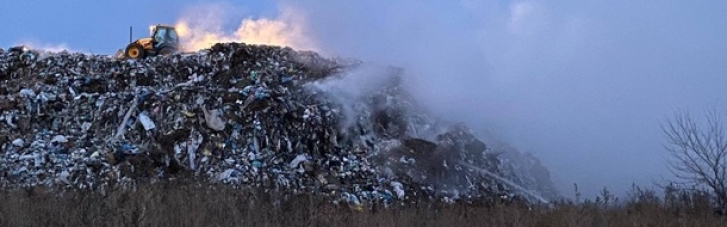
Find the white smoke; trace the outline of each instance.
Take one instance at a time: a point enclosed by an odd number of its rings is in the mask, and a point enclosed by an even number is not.
[[[282,46],[286,46],[300,50],[316,50],[317,46],[305,33],[305,18],[300,15],[295,9],[283,7],[276,18],[255,18],[247,17],[240,22],[235,29],[227,30],[225,28],[224,16],[227,12],[226,5],[212,4],[206,3],[190,7],[182,13],[176,24],[177,29],[180,35],[183,49],[190,51],[194,51],[209,47],[216,43],[227,42],[241,42],[251,44],[262,44]]]
[[[688,105],[697,108],[705,103],[726,103],[722,95],[725,69],[723,65],[725,44],[719,37],[725,36],[712,23],[725,17],[718,10],[699,12],[705,17],[694,17],[698,6],[685,3],[665,4],[642,3],[620,0],[606,2],[588,1],[549,2],[529,0],[492,1],[472,0],[426,2],[410,0],[383,1],[279,0],[281,12],[277,17],[248,19],[275,29],[253,29],[258,26],[240,26],[227,30],[219,26],[190,26],[204,30],[221,31],[221,36],[194,35],[236,41],[239,27],[293,35],[282,43],[304,42],[290,47],[312,43],[313,50],[331,55],[353,57],[368,62],[404,67],[411,89],[418,99],[437,114],[455,121],[464,121],[476,129],[484,128],[497,133],[520,150],[535,152],[552,171],[554,179],[562,191],[570,191],[572,183],[578,183],[585,196],[594,196],[605,186],[618,191],[628,190],[630,183],[647,184],[667,173],[663,163],[657,119],[676,107]],[[341,90],[356,92],[359,82],[343,83]],[[276,39],[261,39],[271,44]]]
[[[58,53],[60,52],[79,53],[83,53],[88,54],[91,52],[77,50],[70,48],[66,43],[55,44],[47,43],[32,39],[28,40],[13,43],[13,46],[24,46],[29,49],[41,51]]]

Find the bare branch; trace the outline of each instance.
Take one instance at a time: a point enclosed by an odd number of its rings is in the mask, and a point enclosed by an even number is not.
[[[719,112],[715,110],[705,112],[706,121],[701,124],[697,122],[686,112],[677,112],[673,118],[661,126],[662,132],[664,133],[666,142],[664,148],[673,159],[667,163],[672,174],[676,177],[691,183],[696,186],[705,185],[711,189],[716,197],[719,204],[723,205],[727,204],[727,139],[725,135],[721,116]]]

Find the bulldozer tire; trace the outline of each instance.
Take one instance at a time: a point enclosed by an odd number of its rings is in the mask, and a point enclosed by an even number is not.
[[[164,56],[169,55],[174,53],[174,49],[170,47],[166,47],[162,48],[158,53],[160,53],[158,54]]]
[[[140,59],[144,57],[144,51],[140,44],[132,43],[127,46],[125,53],[126,57],[132,59]]]

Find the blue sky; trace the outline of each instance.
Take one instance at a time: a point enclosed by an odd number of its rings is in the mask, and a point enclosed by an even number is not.
[[[105,53],[114,52],[119,48],[125,47],[129,39],[129,26],[134,26],[134,39],[143,37],[148,34],[148,26],[153,24],[160,23],[174,24],[182,13],[193,8],[201,3],[224,3],[228,11],[225,16],[228,21],[238,23],[244,17],[258,17],[276,14],[275,2],[269,1],[247,1],[243,4],[221,1],[203,1],[199,0],[177,1],[168,0],[152,1],[134,0],[112,1],[69,0],[57,1],[49,0],[45,1],[1,1],[0,26],[5,29],[0,37],[0,47],[5,48],[18,43],[31,42],[46,45],[58,45],[65,44],[69,49],[83,51],[92,50]]]
[[[520,150],[534,153],[550,168],[554,179],[565,195],[572,195],[572,183],[578,183],[585,196],[593,197],[605,186],[617,193],[625,192],[634,183],[648,185],[670,175],[666,170],[659,123],[678,109],[687,109],[697,116],[707,107],[727,112],[727,13],[727,1],[707,0],[688,1],[570,0],[539,1],[531,0],[445,0],[429,1],[401,0],[338,1],[328,0],[281,0],[277,1],[203,1],[225,10],[215,13],[225,30],[234,31],[244,18],[270,18],[303,28],[305,37],[314,40],[327,53],[405,67],[412,78],[412,89],[429,108],[453,120],[463,121],[476,128],[494,131]],[[15,43],[28,40],[50,46],[63,44],[76,51],[114,52],[128,43],[128,25],[135,25],[135,39],[146,34],[148,25],[156,23],[175,23],[180,16],[199,8],[201,1],[2,1],[0,47],[6,48]],[[298,18],[278,18],[280,6],[290,8]]]

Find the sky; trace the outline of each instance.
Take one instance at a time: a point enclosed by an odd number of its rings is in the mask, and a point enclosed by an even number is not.
[[[727,63],[727,1],[696,1],[559,0],[546,1],[524,0],[433,0],[429,1],[397,0],[338,1],[328,0],[230,1],[2,1],[0,47],[6,48],[19,43],[27,43],[46,48],[65,48],[81,52],[112,53],[128,44],[128,27],[134,25],[135,39],[147,34],[146,26],[158,23],[177,24],[182,21],[190,24],[194,40],[208,42],[208,37],[230,40],[264,37],[297,48],[315,50],[330,56],[352,57],[371,62],[404,67],[416,96],[433,111],[452,120],[463,121],[475,129],[493,132],[521,151],[535,154],[551,172],[552,178],[564,196],[572,196],[575,182],[584,196],[593,197],[605,186],[618,195],[630,189],[632,183],[647,186],[671,176],[666,167],[667,157],[662,146],[665,141],[658,126],[677,110],[685,109],[697,116],[707,107],[727,112]],[[223,33],[206,37],[205,33]]]

